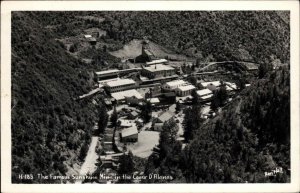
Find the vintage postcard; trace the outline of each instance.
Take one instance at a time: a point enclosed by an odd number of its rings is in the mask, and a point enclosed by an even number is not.
[[[184,1],[89,1],[48,1],[40,2],[8,1],[1,4],[1,177],[4,192],[299,192],[299,1],[214,1],[210,2]]]

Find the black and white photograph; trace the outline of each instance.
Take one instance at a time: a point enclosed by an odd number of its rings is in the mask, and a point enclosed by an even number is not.
[[[10,119],[10,148],[6,149],[10,155],[10,176],[6,176],[13,185],[24,184],[173,184],[288,184],[292,183],[291,129],[299,131],[299,127],[292,128],[291,117],[299,112],[299,106],[293,107],[291,92],[299,92],[298,85],[291,86],[291,10],[264,10],[167,10],[102,10],[98,6],[93,10],[11,10],[10,15],[10,62],[5,64],[9,66],[10,86],[9,113]],[[1,134],[3,121],[1,118]]]

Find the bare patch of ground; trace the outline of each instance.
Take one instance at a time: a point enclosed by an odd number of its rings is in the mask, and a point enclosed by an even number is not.
[[[159,143],[159,132],[151,131],[141,131],[138,136],[138,142],[137,142],[133,144],[128,144],[127,147],[128,150],[132,151],[133,155],[138,156],[136,157],[146,158],[150,156],[152,152],[153,147]]]
[[[125,59],[134,58],[140,55],[142,50],[142,41],[144,40],[139,40],[135,39],[124,45],[125,46],[121,49],[116,51],[110,52],[113,55],[119,58]],[[176,54],[176,53],[161,46],[155,43],[150,41],[149,44],[150,49],[153,54],[158,58],[168,58],[172,60],[187,60],[189,59],[185,56],[180,54]]]

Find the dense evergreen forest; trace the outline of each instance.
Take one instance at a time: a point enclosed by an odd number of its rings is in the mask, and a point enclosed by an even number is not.
[[[70,56],[65,50],[62,44],[54,40],[53,34],[46,30],[37,19],[36,15],[30,13],[18,12],[12,13],[12,110],[12,179],[14,183],[39,183],[35,175],[35,180],[18,179],[18,174],[34,174],[41,173],[45,175],[54,174],[65,174],[69,168],[67,166],[77,162],[81,148],[85,149],[91,138],[91,130],[97,115],[97,111],[91,102],[85,100],[79,101],[73,100],[78,96],[90,91],[92,86],[88,69],[92,69],[92,66],[88,66]]]
[[[263,63],[270,63],[276,60],[288,64],[290,56],[289,49],[290,34],[288,12],[280,14],[270,11],[252,12],[248,11],[238,12],[157,12],[12,12],[12,32],[11,36],[12,52],[12,183],[44,183],[44,181],[19,179],[17,174],[39,173],[59,175],[66,173],[72,164],[77,163],[86,150],[91,137],[91,129],[98,120],[98,108],[89,100],[75,100],[78,96],[90,91],[95,83],[91,72],[98,70],[106,63],[116,63],[120,60],[111,55],[104,49],[92,48],[93,63],[87,64],[72,56],[63,44],[55,39],[77,36],[89,28],[100,28],[108,33],[99,40],[106,44],[109,51],[118,49],[131,40],[147,37],[152,41],[178,53],[182,53],[202,61],[241,60]],[[150,156],[145,172],[157,171],[162,174],[176,175],[175,181],[182,182],[285,182],[289,181],[290,156],[289,151],[289,107],[289,69],[282,69],[268,74],[260,79],[250,88],[243,91],[242,95],[211,122],[205,123],[198,118],[199,123],[193,123],[193,132],[189,136],[190,144],[182,151],[181,144],[173,139],[174,122],[164,124],[166,132],[161,133],[160,151]],[[272,179],[262,178],[262,173],[275,166],[283,167],[284,174]],[[193,107],[191,115],[199,115],[197,107]],[[101,103],[101,97],[95,97],[96,101]]]
[[[172,182],[205,183],[243,183],[290,182],[290,84],[290,75],[288,69],[283,68],[269,74],[269,76],[259,80],[250,88],[244,90],[239,97],[229,105],[225,107],[216,117],[208,122],[204,122],[203,119],[199,119],[201,112],[199,106],[194,105],[189,114],[185,117],[186,125],[185,130],[192,130],[192,136],[189,135],[190,142],[182,151],[180,142],[175,141],[175,137],[170,130],[174,130],[174,123],[168,123],[164,125],[164,129],[160,136],[159,151],[154,153],[149,157],[147,165],[145,169],[145,173],[158,173],[161,175],[170,175],[175,178]],[[274,176],[266,177],[264,172],[269,172],[276,168],[283,168],[283,173],[279,173]],[[161,183],[161,180],[144,182],[147,183]]]

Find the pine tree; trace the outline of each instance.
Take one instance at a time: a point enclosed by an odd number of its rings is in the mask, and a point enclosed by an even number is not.
[[[119,161],[120,165],[118,169],[118,174],[121,175],[125,174],[131,176],[134,171],[134,166],[133,155],[131,151],[130,150],[127,156],[125,153],[120,157]],[[132,181],[132,179],[126,179],[122,178],[117,182],[120,183],[131,183]]]
[[[99,134],[102,133],[104,133],[108,122],[108,117],[107,110],[103,103],[101,102],[98,108],[98,113],[99,117],[98,124],[98,128]]]
[[[114,109],[112,114],[110,118],[110,121],[113,127],[116,127],[117,126],[118,114],[116,108],[116,106],[114,106]]]

